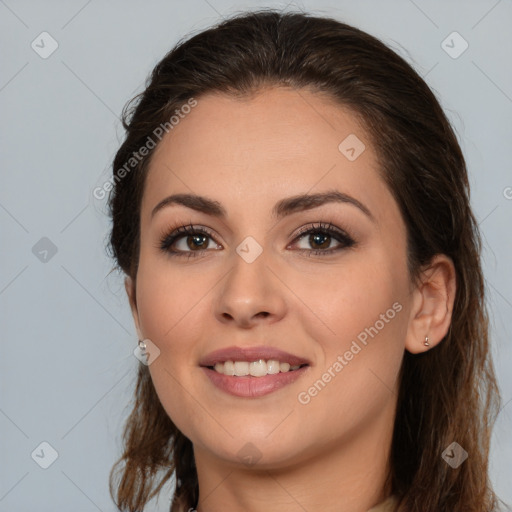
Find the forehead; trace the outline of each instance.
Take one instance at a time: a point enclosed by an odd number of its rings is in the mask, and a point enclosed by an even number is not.
[[[280,198],[332,189],[337,189],[358,197],[362,202],[391,201],[391,197],[379,175],[377,159],[368,136],[355,114],[325,96],[304,89],[273,88],[262,91],[247,100],[220,94],[207,94],[197,99],[197,105],[172,128],[156,149],[149,168],[141,212],[143,219],[148,217],[152,208],[167,195],[178,193],[190,193],[211,197],[226,205],[229,214],[230,205],[244,207],[244,211],[252,210],[254,205],[274,205]]]

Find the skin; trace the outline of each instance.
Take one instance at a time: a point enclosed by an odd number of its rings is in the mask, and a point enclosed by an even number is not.
[[[385,485],[395,412],[399,372],[404,352],[419,353],[433,348],[449,330],[455,292],[455,271],[450,258],[438,254],[417,285],[411,282],[406,265],[406,229],[397,205],[378,172],[379,165],[368,135],[351,112],[316,92],[270,87],[243,101],[212,93],[198,98],[198,105],[164,138],[153,156],[142,201],[140,263],[135,282],[127,277],[126,286],[139,339],[150,339],[161,351],[149,368],[158,396],[173,422],[193,442],[200,489],[199,512],[291,510],[363,512],[380,503],[391,493]],[[267,344],[309,359],[313,363],[299,380],[269,395],[252,399],[231,396],[214,387],[198,365],[200,358],[214,350],[234,345],[245,347]],[[309,389],[366,328],[371,326],[397,302],[403,307],[307,405],[298,402],[298,394]],[[371,211],[374,221],[352,204],[330,203],[292,214],[278,221],[271,216],[272,206],[282,198],[337,189],[357,199]],[[173,227],[190,224],[210,228],[214,236],[205,240],[203,253],[195,258],[170,256],[159,248],[160,237]],[[357,244],[347,249],[333,238],[322,247],[341,249],[325,256],[306,253],[319,247],[307,235],[297,240],[298,229],[319,222],[330,222],[349,233]],[[228,212],[224,221],[177,204],[161,209],[152,219],[151,210],[164,198],[175,193],[195,193],[218,201]],[[337,147],[350,134],[355,134],[367,147],[355,161],[349,161]],[[235,250],[248,235],[254,238],[264,251],[253,263],[247,263]],[[239,456],[252,442],[260,458],[249,466]],[[186,236],[173,247],[192,252]],[[423,345],[428,334],[430,347]]]

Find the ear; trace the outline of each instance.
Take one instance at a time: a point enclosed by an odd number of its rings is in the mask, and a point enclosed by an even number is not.
[[[413,292],[413,298],[410,318],[406,338],[405,349],[414,354],[424,352],[440,343],[448,331],[451,323],[456,287],[456,275],[453,260],[444,254],[437,254],[420,276],[420,284],[416,286]],[[429,347],[425,345],[425,336],[428,336]]]
[[[133,318],[134,322],[137,332],[139,341],[145,339],[141,332],[138,313],[136,298],[136,293],[135,282],[131,277],[127,276],[125,279],[125,287],[128,297]]]

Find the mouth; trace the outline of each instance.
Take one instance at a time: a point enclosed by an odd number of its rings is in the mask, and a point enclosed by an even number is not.
[[[217,389],[234,396],[248,398],[260,397],[276,391],[294,382],[306,373],[311,365],[310,361],[301,357],[280,350],[273,347],[262,346],[250,348],[231,347],[212,352],[200,361],[199,365],[209,380]]]

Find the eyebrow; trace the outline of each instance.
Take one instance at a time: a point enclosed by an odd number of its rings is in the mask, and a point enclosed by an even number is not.
[[[343,203],[355,206],[374,222],[376,221],[370,210],[363,204],[353,197],[345,193],[335,190],[332,190],[321,193],[298,195],[283,199],[276,203],[272,211],[273,217],[279,219],[285,216],[298,212],[313,209],[328,203]],[[193,194],[175,194],[165,198],[156,205],[152,211],[151,216],[153,218],[157,212],[166,207],[176,204],[225,220],[227,216],[227,212],[219,202],[206,197]]]

